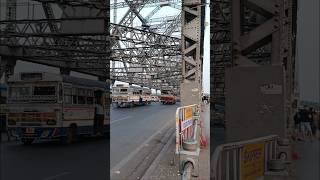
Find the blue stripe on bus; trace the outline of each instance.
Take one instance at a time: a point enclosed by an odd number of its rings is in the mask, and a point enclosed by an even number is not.
[[[8,128],[8,130],[11,134],[11,135],[15,136],[19,138],[26,138],[45,139],[52,139],[62,137],[67,135],[67,127],[57,127],[47,128],[34,127],[34,133],[25,133],[27,128],[28,127],[17,127],[13,128]],[[93,135],[93,126],[79,126],[78,128],[77,126],[78,134],[81,135]],[[104,125],[104,132],[107,133],[109,132],[109,125]],[[45,131],[47,132],[47,135],[46,136],[42,136]]]

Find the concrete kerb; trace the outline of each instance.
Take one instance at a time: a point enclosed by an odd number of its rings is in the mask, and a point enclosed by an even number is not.
[[[145,147],[145,144],[148,144],[154,137],[162,132],[166,129],[170,127],[170,123],[173,123],[170,121],[168,121],[164,126],[151,136],[143,143],[137,148],[133,151],[121,161],[112,168],[110,172],[111,179],[113,179],[116,174],[114,172],[119,170],[128,162],[144,147]]]
[[[156,169],[159,164],[160,161],[164,155],[168,150],[172,142],[173,144],[175,137],[175,131],[173,131],[170,136],[169,140],[168,141],[160,152],[159,154],[147,170],[146,172],[141,179],[142,180],[148,180],[149,177],[152,176],[152,175]]]

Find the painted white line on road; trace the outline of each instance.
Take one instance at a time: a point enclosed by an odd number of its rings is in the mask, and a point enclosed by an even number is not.
[[[111,124],[122,121],[123,120],[125,120],[131,118],[133,116],[127,116],[113,121],[111,121]]]
[[[137,148],[133,151],[127,156],[123,159],[111,169],[111,179],[115,179],[113,178],[116,174],[120,173],[120,169],[130,161],[141,149],[145,147],[146,144],[150,144],[149,143],[152,139],[166,128],[168,128],[171,123],[173,123],[173,121],[168,121],[163,127],[151,136],[145,141]]]
[[[52,176],[42,179],[43,180],[51,180],[67,175],[71,173],[69,172],[65,172]]]

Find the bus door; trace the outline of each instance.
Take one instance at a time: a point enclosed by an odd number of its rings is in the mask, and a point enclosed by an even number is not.
[[[105,108],[104,101],[103,91],[99,90],[98,90],[94,92],[95,96],[95,108],[94,125],[94,134],[96,134],[98,133],[102,135],[103,133],[105,111],[104,106]]]

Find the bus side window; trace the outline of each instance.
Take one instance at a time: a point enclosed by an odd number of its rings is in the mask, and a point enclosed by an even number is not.
[[[78,104],[86,104],[86,100],[85,96],[78,96]]]
[[[77,96],[75,95],[72,96],[73,102],[73,104],[77,104]]]
[[[87,104],[94,104],[94,98],[92,97],[87,97]]]
[[[78,104],[78,96],[77,98],[78,94],[78,89],[74,87],[72,89],[72,104]]]

